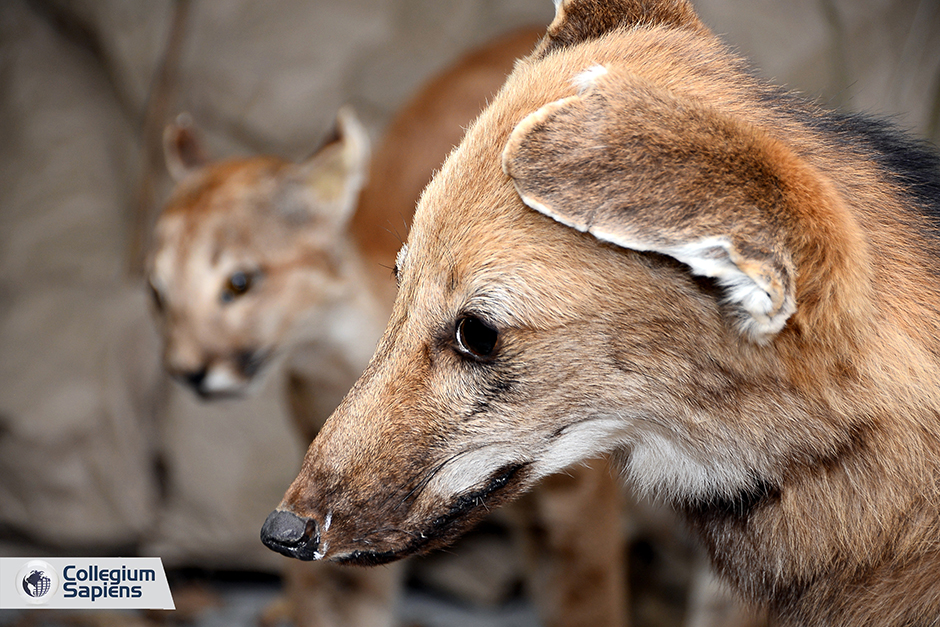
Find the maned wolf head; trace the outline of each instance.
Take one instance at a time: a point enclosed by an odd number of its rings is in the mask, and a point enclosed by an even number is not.
[[[261,532],[266,545],[289,556],[364,564],[380,563],[449,543],[494,506],[522,493],[542,477],[604,451],[623,450],[626,473],[642,490],[671,501],[700,533],[720,570],[748,596],[768,603],[793,624],[903,624],[940,613],[940,511],[940,283],[936,159],[878,122],[828,113],[763,83],[701,24],[685,0],[573,0],[557,2],[557,16],[533,54],[522,62],[425,191],[396,268],[400,290],[388,328],[369,367],[312,443],[297,478]]]
[[[206,397],[242,393],[281,349],[296,342],[298,332],[315,333],[326,321],[309,317],[329,315],[333,303],[345,297],[350,287],[344,274],[349,245],[344,230],[365,179],[368,157],[368,135],[349,109],[338,115],[336,137],[299,165],[271,156],[206,163],[187,124],[169,126],[164,137],[168,166],[178,185],[155,226],[154,242],[148,266],[148,275],[164,340],[164,362],[168,371]]]

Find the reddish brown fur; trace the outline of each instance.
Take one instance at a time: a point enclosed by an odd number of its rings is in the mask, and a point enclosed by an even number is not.
[[[828,114],[761,83],[713,35],[690,19],[686,2],[574,2],[565,3],[540,48],[516,70],[423,195],[399,269],[400,291],[388,329],[369,368],[315,440],[280,509],[319,525],[316,548],[331,558],[364,563],[382,561],[447,543],[490,507],[514,497],[556,467],[600,451],[626,448],[628,472],[641,487],[672,502],[698,531],[720,571],[746,596],[769,606],[783,625],[931,625],[940,620],[940,252],[936,223],[877,144],[887,144],[884,132]],[[781,326],[754,324],[739,291],[711,279],[705,257],[784,304]],[[475,357],[458,334],[467,316],[481,319],[499,335],[493,353]],[[722,243],[685,262],[677,250],[716,236]],[[607,69],[576,84],[574,78],[598,63]]]

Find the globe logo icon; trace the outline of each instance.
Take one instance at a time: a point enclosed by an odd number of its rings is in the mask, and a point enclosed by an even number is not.
[[[51,601],[58,587],[59,577],[55,568],[50,564],[42,560],[30,560],[20,568],[16,578],[16,587],[21,598],[30,604],[45,604]]]
[[[34,598],[42,597],[50,591],[52,583],[50,577],[46,576],[45,572],[41,570],[32,570],[29,575],[23,578],[22,586],[25,592],[30,596]]]

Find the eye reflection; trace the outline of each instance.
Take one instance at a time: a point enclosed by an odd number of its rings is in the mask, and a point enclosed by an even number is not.
[[[221,293],[221,300],[224,302],[231,302],[248,292],[257,280],[258,273],[239,271],[235,271],[228,279]]]
[[[492,356],[495,352],[499,337],[498,331],[493,327],[478,317],[473,315],[463,317],[458,320],[455,330],[455,341],[458,349],[463,353],[477,359],[486,359]]]

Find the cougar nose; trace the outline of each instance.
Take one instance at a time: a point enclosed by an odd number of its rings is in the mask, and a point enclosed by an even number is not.
[[[203,395],[203,389],[202,385],[206,378],[208,373],[208,367],[202,367],[202,368],[194,370],[178,372],[176,376],[179,380],[187,384],[196,392]]]
[[[276,510],[267,517],[261,531],[261,540],[269,548],[284,555],[306,561],[317,559],[322,557],[317,551],[319,544],[319,534],[316,521],[310,518],[303,518],[290,511]]]

